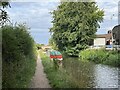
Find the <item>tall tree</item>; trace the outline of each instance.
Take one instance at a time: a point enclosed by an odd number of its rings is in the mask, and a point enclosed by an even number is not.
[[[99,23],[102,22],[104,14],[104,11],[99,9],[95,2],[61,2],[57,9],[52,12],[53,18],[53,22],[52,20],[53,26],[50,30],[50,31],[52,34],[52,38],[53,40],[56,44],[59,50],[65,51],[66,52],[70,55],[74,55],[77,56],[80,50],[87,48],[88,44],[89,46],[91,42],[89,41],[95,37],[95,33],[96,33],[98,28],[100,28],[100,27]]]

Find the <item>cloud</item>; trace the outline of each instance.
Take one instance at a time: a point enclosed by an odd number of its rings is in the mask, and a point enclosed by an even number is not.
[[[45,1],[41,1],[35,2],[37,1],[28,2],[28,0],[24,0],[23,2],[18,2],[20,1],[15,2],[11,2],[11,7],[13,8],[8,8],[7,10],[9,15],[11,19],[11,21],[20,23],[25,22],[26,22],[31,29],[30,31],[33,36],[37,42],[38,42],[40,38],[44,37],[47,38],[43,40],[46,40],[45,43],[48,42],[49,36],[50,38],[49,32],[48,32],[50,27],[52,27],[52,22],[51,24],[52,16],[49,12],[50,12],[57,8],[57,7],[59,3],[54,0]],[[101,0],[97,2],[97,4],[99,7],[99,8],[104,10],[105,12],[104,20],[103,23],[100,24],[101,28],[100,29],[99,28],[97,33],[107,33],[107,30],[111,29],[114,26],[118,24],[118,4],[117,0],[113,2],[105,1],[107,0],[103,1],[101,1]],[[114,16],[111,15],[115,14],[114,15]],[[112,16],[112,20],[111,18]],[[36,35],[37,33],[37,37]]]
[[[105,33],[109,30],[113,30],[111,29],[118,24],[118,4],[117,0],[113,2],[107,2],[109,1],[105,2],[97,2],[97,4],[99,7],[99,8],[104,10],[104,16],[105,14],[104,19],[103,21],[100,25],[101,28],[97,30],[99,31],[96,33]]]
[[[52,18],[49,12],[50,12],[55,9],[56,9],[56,8],[58,4],[57,2],[12,2],[11,4],[12,8],[8,10],[9,14],[11,18],[14,22],[18,21],[19,22],[24,22],[28,23],[31,28],[39,28],[43,29],[47,28],[46,29],[50,28],[52,24],[51,23]],[[118,6],[117,8],[116,3],[110,2],[97,2],[98,6],[105,11],[104,22],[108,20],[109,21],[111,21],[111,16],[112,18],[113,21],[117,21],[118,17],[117,13],[118,11]],[[115,14],[114,15],[114,16],[111,15]]]
[[[94,0],[99,3],[102,2],[100,3],[107,2],[111,2],[115,4],[119,2],[119,0]]]
[[[60,2],[60,0],[34,0],[34,2]],[[33,2],[33,0],[11,0],[11,2]]]
[[[57,2],[11,2],[10,5],[11,3],[11,8],[8,8],[7,10],[11,20],[14,24],[15,22],[19,23],[23,23],[26,22],[26,23],[30,28],[30,30],[29,31],[32,36],[37,43],[41,43],[48,44],[48,41],[50,37],[49,28],[52,27],[51,21],[52,19],[52,15],[50,15],[50,12],[55,9],[56,9],[56,8],[59,3]]]
[[[50,14],[51,11],[55,9],[57,8],[55,7],[59,4],[58,3],[46,2],[40,3],[24,2],[25,3],[21,2],[13,2],[12,4],[11,2],[12,8],[8,9],[8,13],[10,16],[12,21],[15,22],[26,22],[29,26],[29,28],[30,26],[32,30],[32,28],[47,29],[51,27],[51,22],[52,18]]]
[[[59,2],[62,0],[38,0],[34,0],[34,2]],[[115,3],[119,1],[120,0],[94,0],[92,1],[101,2],[111,2]],[[33,2],[33,0],[11,0],[11,2]],[[72,1],[70,2],[75,2],[76,0],[63,0],[62,1],[66,2],[70,1],[68,2]],[[77,0],[77,1],[82,1],[83,2],[84,1],[89,2],[91,0]]]
[[[99,8],[104,10],[104,14],[105,14],[104,18],[107,20],[110,20],[112,16],[115,17],[114,19],[117,19],[118,15],[118,4],[116,4],[112,2],[101,2],[99,3],[98,1],[97,5],[98,3]],[[114,13],[114,16],[113,15]]]

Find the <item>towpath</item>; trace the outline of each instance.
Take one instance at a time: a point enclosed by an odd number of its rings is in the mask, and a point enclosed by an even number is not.
[[[45,72],[44,74],[44,70],[41,59],[39,53],[38,55],[37,62],[36,71],[31,83],[30,88],[51,88],[49,84],[49,82],[47,78]]]

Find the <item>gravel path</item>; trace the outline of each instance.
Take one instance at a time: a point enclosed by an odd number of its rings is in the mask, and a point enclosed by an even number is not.
[[[44,70],[40,56],[38,55],[37,63],[36,70],[35,74],[32,80],[30,88],[51,88],[49,84],[48,79],[46,77],[46,73],[45,75],[43,68]]]

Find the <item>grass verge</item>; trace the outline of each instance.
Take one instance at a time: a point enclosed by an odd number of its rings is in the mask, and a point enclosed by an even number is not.
[[[73,78],[69,75],[70,74],[66,72],[62,67],[58,69],[56,69],[53,63],[53,61],[51,61],[49,57],[41,51],[40,50],[40,54],[44,68],[44,71],[47,75],[48,80],[49,78],[49,82],[53,89],[54,88],[77,88],[78,87],[71,78]]]

